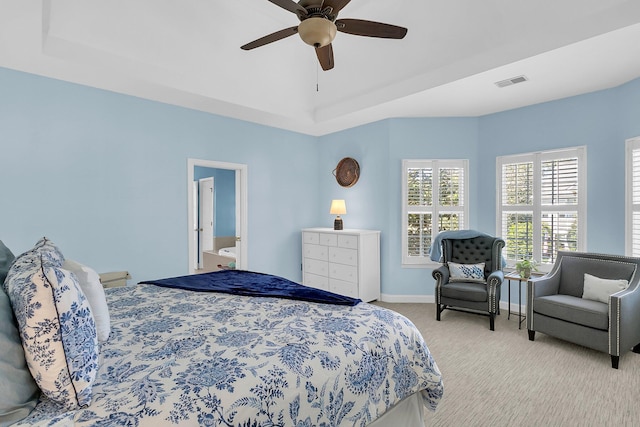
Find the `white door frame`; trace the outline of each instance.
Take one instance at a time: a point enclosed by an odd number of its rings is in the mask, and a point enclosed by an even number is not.
[[[244,164],[231,163],[207,160],[187,158],[187,167],[188,223],[189,274],[195,273],[195,265],[197,257],[196,251],[192,241],[195,230],[197,226],[194,221],[194,195],[192,190],[194,179],[194,168],[197,166],[208,168],[226,169],[235,171],[236,184],[236,245],[237,255],[236,268],[246,270],[248,269],[248,192],[247,188],[248,178],[248,166]]]

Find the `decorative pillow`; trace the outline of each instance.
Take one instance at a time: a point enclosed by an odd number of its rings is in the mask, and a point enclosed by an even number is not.
[[[0,239],[0,285],[3,284],[8,273],[9,269],[15,258],[13,254],[4,244]]]
[[[627,280],[621,279],[605,279],[590,275],[586,273],[584,275],[584,285],[582,298],[592,300],[608,303],[609,296],[627,288],[629,284]]]
[[[58,267],[61,267],[65,259],[61,251],[52,241],[45,237],[42,237],[36,244],[34,247],[34,250],[40,253],[41,257],[42,257]]]
[[[449,281],[452,282],[476,282],[485,283],[486,281],[484,275],[485,263],[471,264],[460,264],[452,262],[448,262],[449,274],[450,274]]]
[[[73,260],[66,259],[63,264],[63,268],[70,271],[75,274],[82,291],[87,298],[96,324],[97,334],[99,342],[106,342],[110,334],[110,317],[103,286],[101,284],[99,275],[92,269]]]
[[[75,409],[91,403],[91,389],[98,370],[98,343],[95,323],[87,300],[80,288],[74,275],[55,265],[60,257],[57,253],[51,253],[51,248],[44,248],[40,246],[18,257],[11,268],[6,280],[6,289],[18,322],[19,331],[25,353],[27,364],[35,381],[46,396],[68,409]]]
[[[35,244],[33,248],[23,254],[14,260],[12,267],[17,263],[16,267],[24,268],[26,265],[33,264],[41,259],[54,266],[61,267],[64,261],[64,257],[59,249],[52,241],[45,237],[43,237]],[[39,254],[39,257],[26,256],[22,256],[29,254]]]
[[[10,425],[26,417],[35,406],[39,396],[39,390],[27,366],[21,341],[19,336],[17,323],[8,297],[0,285],[0,407],[0,426]]]

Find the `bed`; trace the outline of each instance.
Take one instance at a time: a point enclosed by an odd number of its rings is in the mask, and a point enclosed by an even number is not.
[[[435,409],[444,392],[441,375],[420,333],[408,319],[390,310],[297,284],[275,276],[231,270],[160,280],[104,291],[109,313],[110,332],[107,340],[98,344],[99,356],[89,404],[70,409],[43,394],[34,410],[15,426],[112,426],[213,425],[236,426],[380,426],[384,425],[423,426],[423,408]],[[255,285],[257,279],[266,281],[267,296],[260,294]],[[197,284],[186,283],[195,276]]]

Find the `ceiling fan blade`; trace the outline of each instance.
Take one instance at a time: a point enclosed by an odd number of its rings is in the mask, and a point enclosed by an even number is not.
[[[323,47],[316,48],[316,52],[319,62],[321,66],[324,71],[331,70],[334,66],[334,58],[332,46],[333,45],[329,44]]]
[[[406,28],[388,24],[371,21],[355,19],[340,19],[335,21],[336,26],[338,31],[350,34],[362,36],[397,39],[403,39],[407,32]]]
[[[307,16],[307,10],[303,7],[297,3],[291,0],[267,0],[274,4],[299,16]]]
[[[245,50],[250,50],[285,38],[297,33],[298,31],[297,26],[287,28],[273,33],[265,36],[246,44],[240,47]]]
[[[352,0],[324,0],[322,7],[323,9],[327,7],[331,7],[332,9],[331,15],[336,15]]]

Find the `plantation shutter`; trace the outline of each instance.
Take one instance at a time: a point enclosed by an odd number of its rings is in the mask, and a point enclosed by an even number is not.
[[[545,263],[553,263],[559,250],[577,251],[578,242],[577,230],[578,224],[578,161],[576,157],[569,158],[548,160],[541,163],[541,248],[540,262]]]
[[[468,168],[467,160],[403,160],[403,264],[423,264],[429,261],[430,249],[434,238],[440,231],[449,230],[459,230],[467,227],[466,222],[468,216],[466,203],[468,188],[466,176]]]
[[[428,257],[431,244],[432,231],[433,195],[434,186],[433,181],[434,172],[432,167],[411,167],[407,169],[407,185],[408,225],[406,229],[407,245],[407,255],[410,257]]]
[[[506,258],[513,260],[533,258],[533,162],[524,157],[522,162],[504,164],[502,168],[501,191],[502,196],[501,235],[506,244],[504,251]]]
[[[627,140],[627,201],[626,224],[627,232],[626,253],[627,255],[636,257],[640,256],[640,138]]]
[[[583,175],[585,148],[580,148],[498,157],[498,181],[498,227],[506,244],[503,252],[508,261],[513,262],[523,259],[534,259],[544,264],[553,264],[559,250],[577,251],[582,249],[585,233],[584,226],[586,215],[586,188]]]

